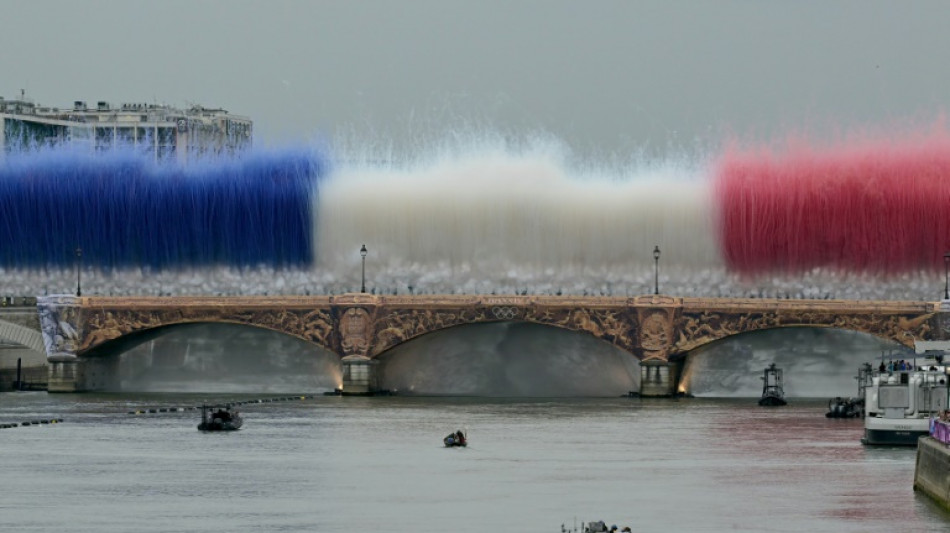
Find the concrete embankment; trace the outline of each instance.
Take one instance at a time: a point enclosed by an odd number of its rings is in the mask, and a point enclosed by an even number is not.
[[[940,442],[932,437],[928,436],[920,438],[918,442],[914,482],[914,490],[919,491],[929,496],[946,509],[950,510],[950,445]]]

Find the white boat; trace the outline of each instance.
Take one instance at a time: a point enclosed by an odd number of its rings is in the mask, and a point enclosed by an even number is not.
[[[931,417],[948,408],[948,378],[946,367],[933,365],[928,362],[914,370],[881,372],[873,376],[870,384],[865,390],[865,433],[861,443],[869,445],[916,445],[919,437],[929,433]]]

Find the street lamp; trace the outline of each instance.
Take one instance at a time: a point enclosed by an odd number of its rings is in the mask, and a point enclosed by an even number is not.
[[[948,268],[950,268],[950,253],[944,253],[945,269],[945,291],[944,300],[950,300],[950,277],[948,277]]]
[[[362,274],[361,293],[366,293],[365,278],[365,260],[368,252],[364,243],[360,250],[360,254],[362,258]]]
[[[81,296],[81,269],[82,255],[82,251],[81,247],[77,247],[75,251],[77,261],[76,263],[77,285],[76,293],[77,297]]]
[[[658,287],[658,263],[661,253],[658,245],[655,245],[655,248],[653,252],[653,256],[655,261],[655,290],[654,294],[657,295],[659,294]]]

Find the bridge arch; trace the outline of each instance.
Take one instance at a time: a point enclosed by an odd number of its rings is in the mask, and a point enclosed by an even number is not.
[[[686,353],[700,347],[719,340],[751,332],[783,328],[810,328],[847,330],[864,333],[908,347],[913,347],[915,340],[931,340],[938,329],[936,313],[931,309],[924,309],[923,312],[912,312],[884,314],[864,311],[845,313],[818,312],[809,310],[795,313],[765,312],[719,312],[713,311],[683,312],[675,319],[674,328],[676,339],[670,352],[671,356]]]
[[[41,332],[36,329],[4,320],[0,320],[0,338],[13,343],[21,345],[31,350],[41,353],[47,353]]]
[[[341,381],[341,367],[339,355],[298,337],[268,328],[232,322],[184,322],[157,327],[132,333],[110,340],[82,353],[79,359],[85,366],[88,379],[96,379],[95,388],[102,390],[184,392],[199,390],[206,392],[279,392],[284,393],[319,392],[339,388]]]
[[[512,323],[534,324],[589,335],[610,344],[638,359],[636,331],[637,318],[630,309],[580,307],[554,310],[535,307],[524,307],[495,305],[465,309],[451,309],[431,310],[425,309],[391,310],[376,319],[373,334],[374,342],[367,355],[371,358],[375,358],[404,343],[426,335],[467,324]]]
[[[768,332],[776,332],[788,330],[814,330],[837,331],[863,334],[881,341],[909,348],[913,346],[913,338],[911,334],[902,335],[902,341],[899,341],[891,336],[872,331],[829,325],[811,324],[813,325],[779,325],[736,332],[716,337],[704,337],[699,342],[685,345],[690,347],[686,350],[679,350],[671,355],[671,359],[686,357],[691,353],[698,350],[711,348],[719,344],[738,340],[749,335]]]
[[[847,329],[823,327],[779,327],[758,330],[730,336],[705,344],[683,355],[680,390],[700,395],[753,397],[761,394],[763,370],[773,362],[785,371],[786,394],[793,396],[818,397],[831,396],[854,396],[857,392],[857,383],[854,378],[862,365],[869,362],[876,367],[883,352],[900,346],[887,339],[867,333]],[[898,357],[911,358],[913,354]]]
[[[152,312],[144,313],[133,310],[112,310],[99,308],[84,310],[84,325],[82,338],[77,351],[78,356],[100,353],[110,345],[117,346],[127,342],[130,348],[154,338],[178,326],[201,324],[231,324],[272,331],[291,336],[330,352],[337,353],[332,344],[332,328],[328,313],[318,310],[307,312],[295,310],[277,310],[267,313],[259,313],[217,309],[194,313],[181,312],[161,313]]]
[[[617,396],[639,389],[639,360],[629,352],[585,332],[525,321],[492,321],[446,327],[423,334],[403,342],[376,356],[381,387],[419,394],[550,397],[569,396]]]

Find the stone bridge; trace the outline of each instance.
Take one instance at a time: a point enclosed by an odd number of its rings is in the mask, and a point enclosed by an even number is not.
[[[358,293],[333,296],[186,297],[100,297],[50,296],[38,298],[37,304],[46,353],[50,366],[50,391],[71,391],[96,389],[97,375],[109,372],[108,362],[117,358],[95,356],[120,352],[163,333],[166,328],[188,323],[235,323],[269,329],[291,335],[338,354],[344,366],[344,389],[355,393],[375,390],[375,359],[393,347],[423,335],[459,325],[505,321],[529,322],[581,332],[610,343],[641,361],[641,393],[645,395],[669,395],[673,390],[679,361],[687,352],[710,342],[751,331],[788,327],[823,327],[859,331],[912,347],[915,340],[938,340],[950,337],[950,313],[941,312],[941,302],[682,298],[659,295],[631,297],[428,295],[420,296],[380,296]]]
[[[40,353],[46,352],[40,328],[39,320],[35,303],[28,306],[22,305],[0,306],[0,338],[9,343],[16,344]]]

